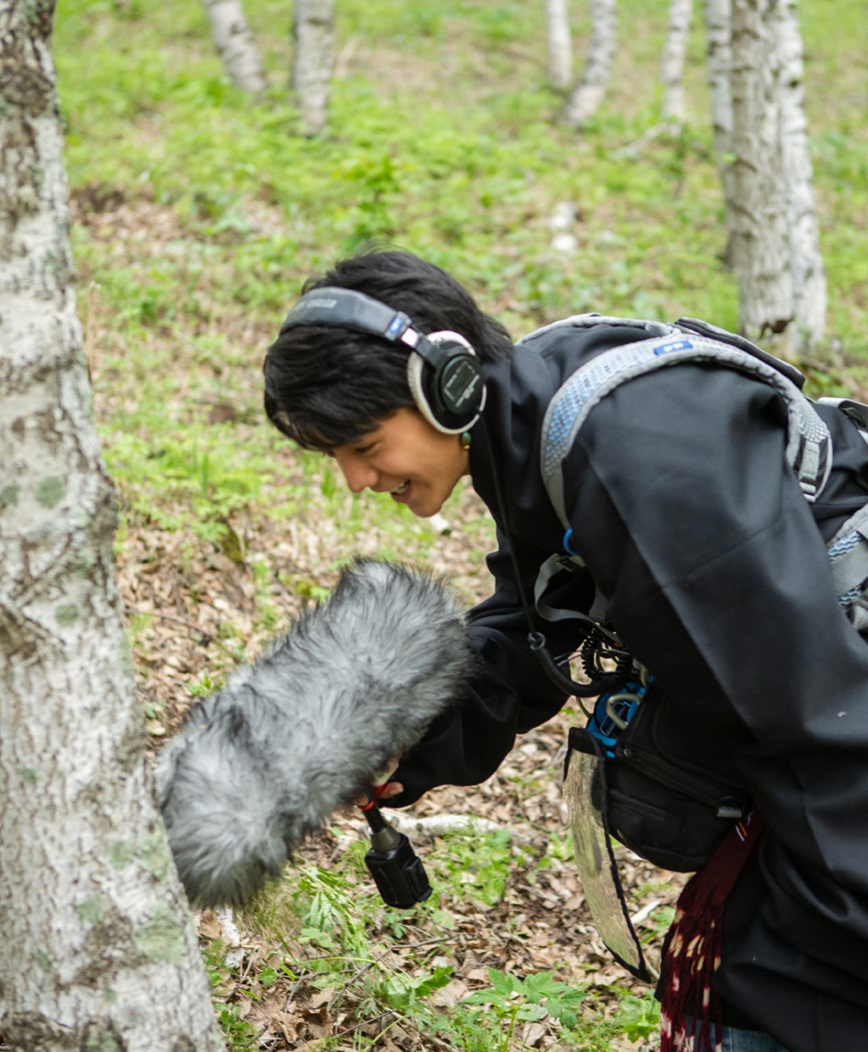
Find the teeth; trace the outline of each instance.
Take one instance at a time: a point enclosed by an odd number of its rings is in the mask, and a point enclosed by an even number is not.
[[[408,489],[410,484],[409,481],[407,481],[401,485],[393,490],[392,493],[398,495],[405,493]]]

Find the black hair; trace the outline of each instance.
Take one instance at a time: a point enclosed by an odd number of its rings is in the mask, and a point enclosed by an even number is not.
[[[265,410],[270,420],[281,432],[306,449],[329,449],[357,440],[399,409],[415,407],[406,374],[408,346],[349,328],[310,324],[284,330],[269,348],[264,362]],[[468,339],[483,362],[499,360],[513,351],[508,330],[480,310],[470,293],[444,270],[409,253],[395,250],[374,250],[341,261],[321,277],[306,281],[302,293],[326,286],[337,286],[362,292],[407,315],[422,334],[451,329]]]

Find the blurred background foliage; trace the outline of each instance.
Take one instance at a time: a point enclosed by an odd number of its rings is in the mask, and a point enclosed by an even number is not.
[[[338,53],[329,129],[319,140],[302,138],[288,83],[291,5],[275,0],[247,0],[246,11],[273,86],[259,102],[231,89],[211,45],[204,9],[194,0],[145,5],[139,0],[60,0],[55,47],[68,144],[67,164],[74,189],[99,188],[168,206],[176,216],[186,246],[141,273],[134,260],[99,276],[106,298],[142,323],[210,310],[202,295],[274,321],[296,292],[300,278],[372,238],[387,239],[432,258],[455,272],[518,332],[567,313],[588,310],[667,318],[684,312],[735,325],[734,283],[720,263],[723,212],[711,146],[701,24],[693,27],[685,75],[690,120],[682,130],[642,140],[659,119],[658,69],[667,20],[666,6],[623,0],[619,5],[621,42],[613,84],[598,118],[580,134],[556,123],[562,99],[547,86],[543,5],[506,0],[449,0],[433,5],[397,0],[337,0]],[[848,353],[863,356],[868,266],[864,253],[868,155],[864,60],[868,31],[860,0],[810,0],[802,6],[807,102],[824,252],[830,283],[829,333]],[[550,223],[561,202],[574,209],[577,250],[569,256],[552,249]],[[574,4],[576,65],[586,44],[583,6]],[[77,249],[81,260],[89,259],[88,239],[79,231]]]

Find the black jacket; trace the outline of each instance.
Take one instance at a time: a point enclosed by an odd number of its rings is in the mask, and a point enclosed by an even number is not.
[[[729,773],[748,789],[767,823],[757,870],[740,879],[727,905],[725,953],[714,983],[728,1006],[795,1052],[832,1052],[864,1045],[868,1032],[868,647],[837,605],[824,542],[868,497],[868,445],[854,424],[835,408],[817,407],[833,434],[834,471],[818,503],[808,505],[784,457],[786,421],[778,395],[764,382],[718,365],[680,364],[624,383],[592,410],[565,462],[565,492],[573,539],[591,574],[572,576],[551,603],[587,611],[597,585],[609,600],[609,616],[623,641],[671,696],[670,715],[687,755]],[[612,346],[648,337],[644,330],[601,325],[590,330],[557,327],[520,344],[512,357],[486,369],[488,397],[483,420],[472,430],[472,482],[498,524],[499,548],[487,561],[497,583],[493,596],[471,611],[469,630],[483,662],[470,701],[433,729],[398,771],[406,792],[393,803],[403,805],[437,784],[476,784],[494,772],[519,733],[555,715],[565,699],[547,680],[527,647],[527,619],[517,594],[511,547],[529,598],[541,561],[562,549],[563,530],[546,496],[539,470],[540,430],[546,407],[560,384],[589,357]],[[574,649],[578,626],[566,621],[545,629],[555,654]]]

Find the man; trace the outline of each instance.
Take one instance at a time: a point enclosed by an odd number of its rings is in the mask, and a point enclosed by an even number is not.
[[[582,317],[549,327],[516,344],[446,272],[404,252],[379,252],[348,259],[306,287],[265,361],[265,404],[270,420],[293,441],[334,456],[351,489],[380,491],[423,517],[436,513],[464,474],[488,506],[498,527],[498,550],[488,558],[495,592],[468,615],[468,632],[480,662],[471,701],[433,727],[420,746],[403,758],[390,788],[395,806],[407,805],[436,784],[478,784],[495,770],[519,734],[555,715],[565,698],[564,658],[579,646],[626,658],[617,698],[629,693],[636,720],[613,708],[615,739],[594,728],[578,747],[605,766],[610,824],[647,856],[698,857],[702,870],[689,884],[666,949],[661,985],[664,1049],[712,1047],[753,1052],[836,1052],[868,1041],[868,649],[861,635],[861,576],[836,585],[827,542],[862,557],[861,534],[849,520],[868,500],[868,445],[852,416],[835,406],[810,404],[799,392],[796,371],[716,329]]]

